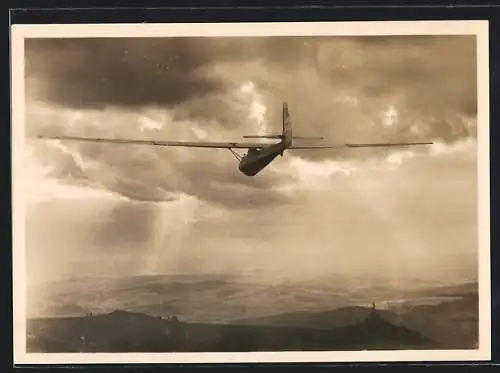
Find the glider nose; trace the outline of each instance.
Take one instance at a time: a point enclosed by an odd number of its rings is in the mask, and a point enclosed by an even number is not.
[[[247,163],[248,162],[244,159],[243,159],[239,162],[238,166],[239,170],[243,172],[243,170],[244,170]]]

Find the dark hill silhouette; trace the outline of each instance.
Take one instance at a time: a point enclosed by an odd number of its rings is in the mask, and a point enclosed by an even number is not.
[[[251,345],[253,350],[371,350],[418,349],[428,349],[439,348],[439,345],[430,339],[424,337],[417,332],[389,323],[376,311],[369,310],[368,316],[364,318],[361,322],[352,324],[348,326],[328,330],[278,327],[234,326],[234,334],[225,346],[226,350],[238,351],[241,347]],[[265,345],[260,344],[262,340],[266,341]]]
[[[424,337],[420,334],[405,327],[392,324],[385,319],[379,311],[371,311],[368,317],[360,323],[350,325],[344,328],[340,329],[345,342],[366,349],[407,349],[409,345],[418,348],[423,345],[438,347],[436,343],[431,342],[430,339]]]
[[[202,324],[175,322],[147,315],[122,311],[117,311],[104,315],[66,318],[39,319],[29,320],[28,325],[29,334],[28,343],[28,352],[75,352],[79,351],[100,352],[222,352],[251,351],[320,350],[402,349],[429,349],[439,347],[433,341],[403,327],[391,324],[374,311],[359,323],[347,327],[328,330],[259,326]]]
[[[358,323],[366,319],[372,312],[372,308],[357,306],[350,306],[348,307],[343,307],[332,310],[317,312],[295,312],[256,318],[250,318],[234,321],[233,324],[250,325],[258,325],[301,328],[324,329],[334,329]],[[399,324],[400,320],[399,316],[391,311],[383,310],[377,310],[378,315],[392,324]]]

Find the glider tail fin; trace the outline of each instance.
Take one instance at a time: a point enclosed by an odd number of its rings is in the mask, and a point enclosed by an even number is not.
[[[293,136],[291,116],[289,112],[288,106],[287,102],[283,102],[282,113],[282,134],[258,135],[249,135],[243,136],[243,138],[266,139],[280,139],[287,144],[289,148],[292,144],[292,140],[296,139],[299,140],[323,140],[323,137],[301,136]]]
[[[288,145],[286,146],[291,146],[292,142],[293,136],[291,121],[291,117],[289,111],[287,102],[283,102],[282,123],[283,128],[282,129],[282,137],[283,141]]]
[[[324,137],[316,137],[310,136],[312,137],[304,136],[294,136],[291,138],[301,140],[324,140]]]
[[[246,138],[275,139],[280,139],[290,146],[293,138],[291,126],[291,121],[287,103],[283,101],[282,122],[282,134],[258,135],[247,135],[242,138]]]

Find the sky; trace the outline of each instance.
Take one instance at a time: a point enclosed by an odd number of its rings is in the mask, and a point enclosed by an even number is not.
[[[310,279],[339,274],[370,279],[378,277],[469,280],[477,277],[476,128],[477,105],[475,40],[473,36],[374,36],[370,37],[330,37],[29,39],[25,41],[26,137],[25,165],[27,208],[26,218],[28,278],[35,281],[83,276],[119,276],[180,273],[248,275],[274,279]],[[281,132],[281,104],[288,101],[294,132],[298,136],[323,136],[328,143],[363,142],[433,141],[435,145],[411,148],[289,151],[253,178],[239,173],[236,159],[226,150],[157,147],[44,141],[31,138],[36,134],[171,140],[241,141],[243,135]]]

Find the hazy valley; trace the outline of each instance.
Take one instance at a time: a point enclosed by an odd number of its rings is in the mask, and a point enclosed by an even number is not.
[[[387,280],[367,283],[361,279],[336,277],[303,282],[258,280],[242,277],[182,275],[165,275],[98,279],[82,278],[50,283],[30,288],[28,302],[29,318],[66,318],[109,314],[117,310],[123,310],[131,313],[162,317],[175,316],[183,323],[196,324],[218,324],[273,328],[290,328],[306,330],[331,330],[358,325],[369,317],[373,301],[379,315],[391,325],[400,326],[419,333],[437,343],[443,348],[475,348],[478,337],[478,291],[476,282],[453,284],[433,284],[419,281],[393,282]]]

